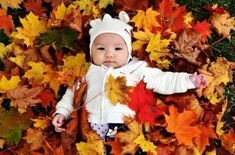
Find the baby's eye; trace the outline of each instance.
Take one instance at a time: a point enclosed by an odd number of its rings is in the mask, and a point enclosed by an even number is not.
[[[103,47],[98,47],[97,50],[105,50],[105,48]]]
[[[115,50],[122,50],[122,48],[118,47],[116,47]]]

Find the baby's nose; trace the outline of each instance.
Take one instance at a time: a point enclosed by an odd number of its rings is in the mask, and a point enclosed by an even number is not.
[[[106,57],[113,57],[114,56],[114,52],[111,50],[107,50],[105,54]]]

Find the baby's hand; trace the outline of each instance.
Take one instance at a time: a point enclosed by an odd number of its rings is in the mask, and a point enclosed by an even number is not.
[[[62,128],[63,122],[64,124],[65,117],[61,114],[56,114],[52,121],[53,126],[54,124],[55,130],[56,132],[60,132],[65,131],[65,128]]]
[[[203,75],[197,75],[196,71],[194,74],[190,75],[190,77],[189,77],[192,82],[195,86],[197,88],[205,88],[207,84],[207,82]]]

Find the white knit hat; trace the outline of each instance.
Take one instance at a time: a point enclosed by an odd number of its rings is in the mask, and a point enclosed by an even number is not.
[[[90,37],[90,46],[89,44],[90,50],[90,56],[92,56],[91,53],[92,44],[97,36],[104,33],[113,33],[121,36],[124,40],[126,44],[128,51],[129,55],[128,56],[127,62],[132,58],[131,54],[132,48],[131,43],[132,45],[131,34],[132,26],[126,23],[128,23],[130,19],[127,13],[123,11],[122,10],[119,14],[119,19],[112,18],[109,14],[105,14],[102,20],[100,19],[91,20],[90,22],[91,28],[89,31]]]

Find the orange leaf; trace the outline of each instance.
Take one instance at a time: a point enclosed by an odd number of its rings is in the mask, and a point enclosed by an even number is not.
[[[5,10],[1,9],[0,10],[0,29],[4,29],[4,32],[8,35],[10,35],[11,30],[14,28],[14,24],[11,16],[7,14]]]
[[[165,117],[167,124],[167,128],[166,128],[168,132],[175,133],[175,135],[177,139],[180,144],[186,144],[184,145],[194,146],[193,142],[193,138],[198,137],[200,136],[201,132],[201,130],[196,126],[192,126],[191,124],[196,121],[197,116],[195,112],[193,111],[189,111],[185,110],[184,112],[180,113],[179,113],[177,108],[174,106],[170,106],[169,111],[169,115],[165,115]]]
[[[230,132],[221,136],[222,143],[222,147],[223,145],[226,149],[227,150],[231,152],[232,155],[235,151],[235,134],[233,129],[231,129],[228,131]]]
[[[45,136],[43,134],[42,130],[29,128],[27,131],[27,135],[24,138],[29,145],[30,143],[30,149],[31,151],[40,149],[42,146],[43,141],[45,140]]]
[[[118,141],[114,140],[116,141],[108,141],[106,144],[110,145],[112,148],[112,150],[110,154],[115,155],[120,155],[122,151],[122,144]]]
[[[197,22],[194,27],[194,28],[201,36],[202,43],[203,42],[205,42],[208,36],[209,38],[210,36],[210,32],[211,34],[210,27],[211,27],[210,23],[209,23],[205,20],[201,22]]]
[[[114,3],[115,5],[122,6],[124,10],[135,10],[133,11],[140,10],[146,10],[148,6],[148,1],[143,0],[139,1],[141,0],[115,0]]]
[[[56,100],[55,102],[54,95],[49,90],[45,90],[41,92],[38,96],[38,98],[42,101],[42,105],[45,109],[46,108],[52,103],[53,104],[55,104]]]

